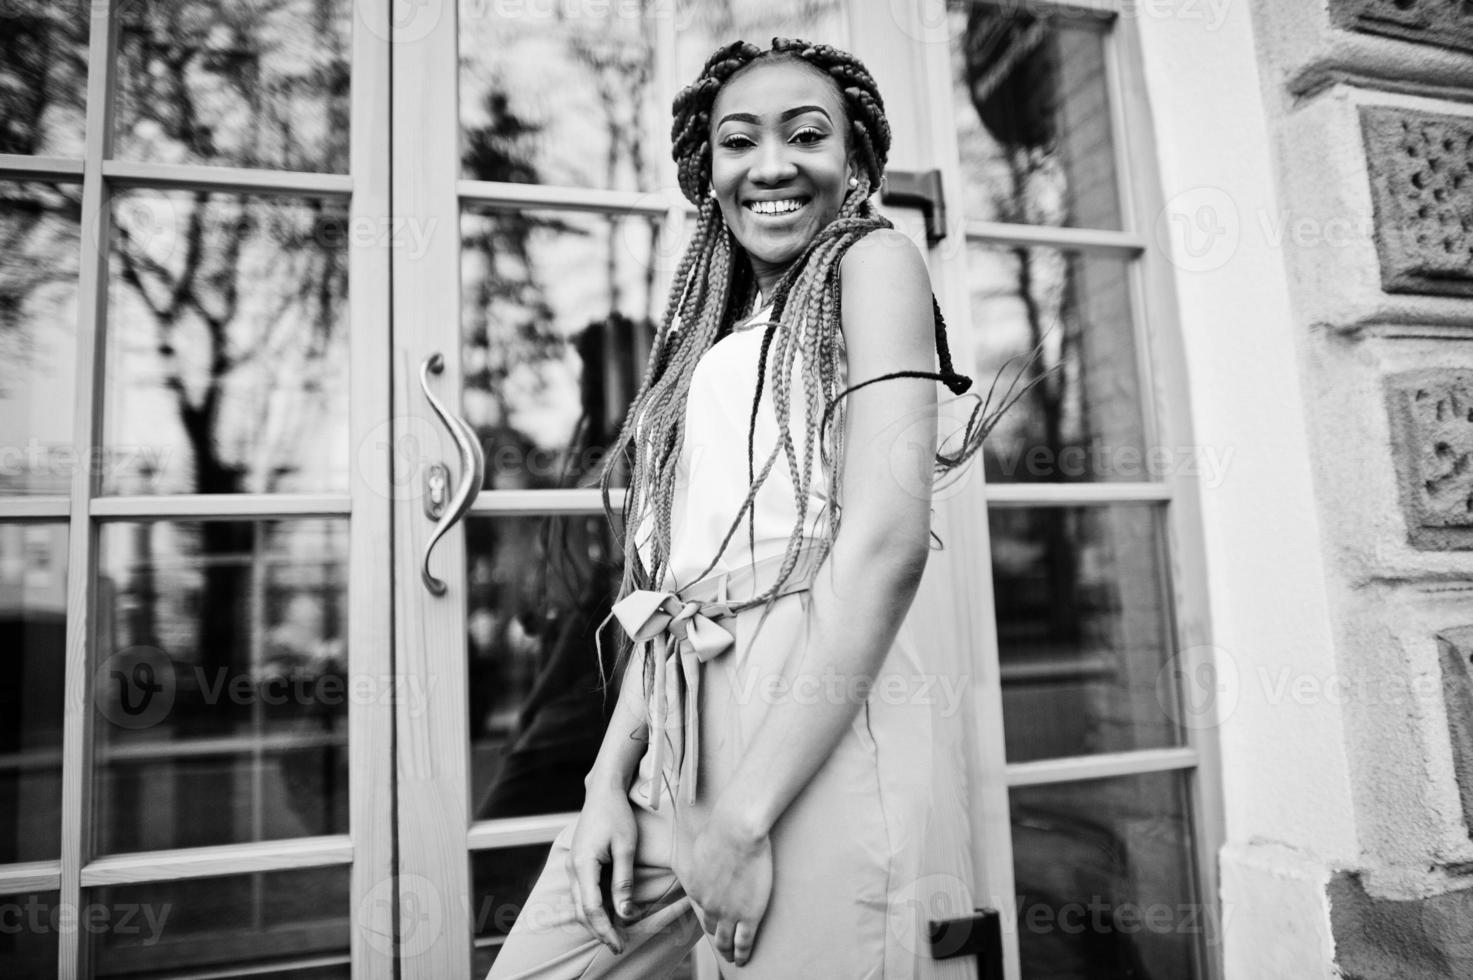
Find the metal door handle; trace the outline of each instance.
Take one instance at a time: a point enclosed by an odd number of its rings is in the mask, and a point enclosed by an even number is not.
[[[460,480],[446,510],[441,514],[424,550],[422,565],[422,579],[427,589],[436,596],[444,595],[448,588],[445,582],[431,574],[429,567],[430,556],[436,544],[449,529],[468,512],[483,485],[485,465],[484,454],[474,431],[468,423],[447,411],[430,389],[429,373],[440,374],[444,367],[444,359],[439,352],[428,356],[421,365],[420,377],[423,393],[433,409],[450,432],[456,444],[460,465]]]

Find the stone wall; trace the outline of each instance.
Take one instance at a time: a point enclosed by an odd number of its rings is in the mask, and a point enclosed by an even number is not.
[[[1462,0],[1325,0],[1295,4],[1256,0],[1252,16],[1284,215],[1274,216],[1289,281],[1329,594],[1336,672],[1352,787],[1357,856],[1349,865],[1328,867],[1325,890],[1338,973],[1348,978],[1473,978],[1473,592],[1473,20]]]

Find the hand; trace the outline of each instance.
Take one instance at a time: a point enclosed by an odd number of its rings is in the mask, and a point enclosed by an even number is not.
[[[627,797],[612,790],[590,790],[576,823],[565,865],[570,881],[572,898],[578,920],[617,954],[622,953],[626,937],[614,924],[606,910],[601,878],[604,866],[611,866],[610,906],[624,923],[636,919],[637,911],[632,902],[637,829],[632,807]]]
[[[770,899],[773,875],[773,858],[769,835],[745,833],[734,822],[724,818],[719,809],[696,833],[685,855],[678,843],[672,868],[694,905],[704,931],[713,937],[717,951],[724,959],[743,967],[750,958],[758,927],[766,911]]]

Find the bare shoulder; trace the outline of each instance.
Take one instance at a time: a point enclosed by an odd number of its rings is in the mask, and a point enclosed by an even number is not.
[[[896,229],[881,228],[867,234],[848,249],[840,261],[842,326],[851,361],[886,370],[911,369],[931,370],[934,338],[931,280],[920,251],[908,237]]]

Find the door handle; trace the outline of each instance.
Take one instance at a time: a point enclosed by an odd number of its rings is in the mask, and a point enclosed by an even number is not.
[[[420,379],[424,396],[454,439],[460,462],[460,479],[448,506],[441,514],[424,550],[422,562],[422,579],[427,589],[435,596],[443,596],[448,589],[445,581],[434,576],[429,569],[429,562],[432,551],[442,536],[467,513],[483,485],[485,466],[484,454],[474,431],[469,424],[459,417],[448,412],[430,389],[429,373],[440,374],[444,368],[444,359],[439,352],[427,356],[421,365]]]

